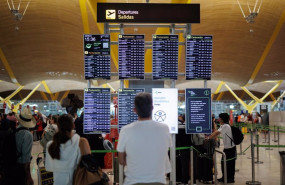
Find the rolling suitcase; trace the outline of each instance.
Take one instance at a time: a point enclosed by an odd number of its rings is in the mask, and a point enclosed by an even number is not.
[[[38,185],[53,185],[53,173],[51,172],[49,172],[45,170],[44,161],[44,156],[43,154],[45,153],[39,153],[37,156],[37,164],[38,168],[37,172],[38,176]]]
[[[198,165],[197,164],[198,168],[197,170],[198,172],[198,176],[197,178],[204,183],[210,184],[211,182],[213,185],[213,156],[215,149],[215,140],[211,139],[212,140],[205,140],[204,139],[202,152],[198,155],[198,161],[197,159]]]
[[[197,164],[198,162],[197,169],[197,179],[198,179],[204,183],[211,184],[209,183],[213,183],[213,161],[211,157],[211,160],[208,156],[204,155],[201,155],[201,153],[198,157]]]

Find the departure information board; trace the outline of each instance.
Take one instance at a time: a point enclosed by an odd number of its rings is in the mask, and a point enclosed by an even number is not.
[[[84,134],[94,134],[100,132],[110,133],[110,106],[111,96],[110,89],[108,88],[89,88],[84,90],[84,122],[83,120],[84,125]]]
[[[110,79],[111,74],[110,69],[110,35],[97,35],[85,34],[84,37],[84,51],[85,79]]]
[[[135,96],[139,93],[144,92],[144,89],[119,89],[118,94],[118,113],[119,129],[120,129],[124,126],[138,120],[138,116],[137,115],[133,110],[135,106],[134,103]]]
[[[178,35],[153,35],[153,41],[152,39],[153,44],[152,49],[152,58],[153,80],[165,80],[172,79],[177,80],[178,74]]]
[[[196,88],[198,89],[190,88],[185,90],[186,112],[186,133],[188,134],[203,133],[207,134],[211,134],[212,130],[211,109],[211,89],[209,88]]]
[[[145,41],[144,40],[144,35],[119,35],[119,43],[118,41],[119,49],[119,79],[144,79],[144,52],[145,54],[144,45]]]
[[[186,80],[199,79],[204,79],[209,80],[211,79],[212,57],[212,36],[203,36],[189,35],[187,36],[186,55]]]

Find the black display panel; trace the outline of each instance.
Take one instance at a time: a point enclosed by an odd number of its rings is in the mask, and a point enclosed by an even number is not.
[[[99,35],[85,34],[84,37],[84,51],[85,79],[110,79],[111,74],[110,67],[110,35]]]
[[[119,79],[144,79],[144,52],[145,54],[144,45],[144,35],[119,35]]]
[[[212,57],[212,36],[205,36],[189,35],[187,36],[186,55],[186,80],[199,79],[204,79],[209,80],[211,79]]]
[[[152,70],[153,80],[165,80],[172,79],[177,80],[178,74],[178,35],[153,35],[153,41],[152,39],[153,44],[152,49]]]
[[[144,92],[144,89],[119,89],[118,94],[118,115],[119,129],[120,129],[124,126],[138,120],[138,117],[136,113],[135,114],[133,110],[134,108],[134,102],[135,96],[139,93]]]
[[[97,3],[97,22],[117,22],[140,23],[200,23],[200,4],[193,4],[195,3],[187,4],[178,4],[148,3]]]
[[[108,88],[89,88],[84,90],[84,122],[83,120],[84,125],[83,130],[84,128],[84,134],[93,134],[102,132],[109,133],[110,133],[110,106],[111,96],[110,89]]]
[[[186,133],[189,134],[195,134],[200,133],[211,134],[212,132],[211,108],[211,89],[207,88],[186,88],[185,92],[186,112]]]

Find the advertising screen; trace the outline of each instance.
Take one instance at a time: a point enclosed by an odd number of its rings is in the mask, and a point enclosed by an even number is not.
[[[102,132],[109,133],[110,133],[110,106],[111,96],[110,89],[108,88],[86,88],[84,91],[84,119],[83,124],[84,122],[83,128],[84,134],[94,134]]]
[[[110,79],[111,74],[110,69],[110,35],[100,35],[84,34],[84,59],[85,79]]]
[[[152,119],[155,121],[168,125],[170,134],[171,133],[178,133],[178,90],[173,88],[169,89],[165,88],[153,88],[152,90],[153,106]]]

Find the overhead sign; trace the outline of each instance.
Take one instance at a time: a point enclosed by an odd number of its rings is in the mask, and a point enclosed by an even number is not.
[[[169,4],[147,3],[97,3],[97,22],[117,22],[140,23],[200,23],[200,4]]]
[[[168,125],[170,134],[171,133],[178,133],[178,90],[173,88],[169,89],[163,88],[153,88],[152,90],[153,106],[152,119],[155,121],[166,124]]]
[[[211,113],[211,89],[209,88],[202,88],[198,89],[190,88],[185,90],[186,106],[186,132],[187,134],[191,134],[202,133],[209,134],[212,132]]]

